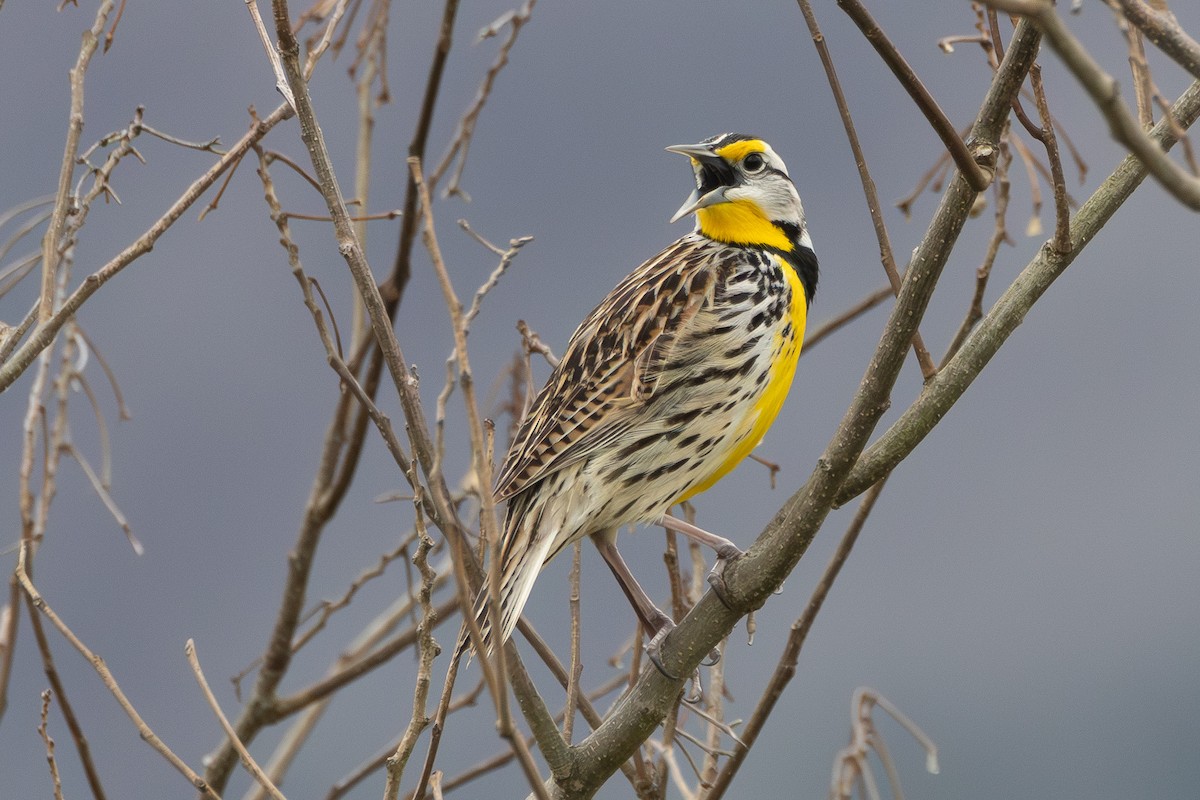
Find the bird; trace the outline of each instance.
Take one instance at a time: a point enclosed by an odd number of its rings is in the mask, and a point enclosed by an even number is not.
[[[783,160],[763,138],[727,132],[693,144],[665,148],[690,159],[696,188],[669,221],[695,215],[694,229],[633,270],[591,311],[573,334],[562,357],[520,423],[495,481],[494,499],[508,504],[499,538],[499,621],[492,621],[486,584],[480,591],[474,608],[487,651],[509,639],[542,568],[569,545],[590,536],[651,639],[646,651],[661,671],[656,649],[675,622],[649,598],[616,548],[616,531],[634,524],[660,524],[713,548],[718,558],[710,579],[716,588],[724,565],[742,554],[734,543],[670,515],[668,509],[708,489],[737,466],[758,445],[778,413],[792,383],[819,271],[801,200]],[[468,646],[465,625],[458,653]]]

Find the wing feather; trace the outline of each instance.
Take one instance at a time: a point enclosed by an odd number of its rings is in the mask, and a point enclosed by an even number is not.
[[[632,272],[593,310],[574,333],[561,360],[520,425],[498,477],[495,492],[496,500],[505,500],[556,471],[581,460],[616,439],[628,428],[638,407],[649,400],[679,338],[699,310],[712,299],[719,249],[710,241],[691,234],[679,240]]]

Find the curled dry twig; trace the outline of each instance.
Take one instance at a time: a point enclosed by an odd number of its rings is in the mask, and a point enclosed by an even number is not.
[[[874,723],[871,712],[876,705],[883,709],[917,740],[926,751],[926,768],[932,775],[939,772],[936,745],[918,726],[878,692],[863,686],[855,690],[852,699],[852,724],[851,743],[836,754],[830,792],[831,800],[851,800],[854,786],[860,782],[866,787],[865,796],[871,798],[880,797],[867,757],[872,750],[878,755],[885,768],[893,795],[902,798],[898,776],[886,745]]]

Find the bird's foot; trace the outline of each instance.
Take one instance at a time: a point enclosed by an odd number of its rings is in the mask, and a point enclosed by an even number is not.
[[[717,550],[718,559],[707,577],[707,581],[718,598],[727,608],[734,610],[728,599],[728,590],[724,578],[724,572],[729,562],[737,560],[745,553],[731,544]]]
[[[662,643],[665,638],[675,627],[674,621],[666,620],[650,640],[646,646],[645,650],[647,657],[663,676],[673,681],[678,681],[683,679],[673,674],[666,668],[661,659],[660,648]]]
[[[646,653],[649,660],[663,676],[673,681],[683,680],[681,676],[674,675],[665,666],[661,658],[661,645],[668,633],[675,628],[675,624],[668,620],[651,639],[646,647]],[[721,660],[721,653],[719,648],[713,648],[700,666],[709,667],[713,666]],[[697,689],[699,695],[701,686],[698,667],[691,678]]]

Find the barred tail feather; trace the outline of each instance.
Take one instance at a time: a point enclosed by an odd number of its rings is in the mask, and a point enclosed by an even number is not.
[[[535,526],[541,514],[535,516],[535,524],[527,527],[523,520],[517,520],[515,546],[503,548],[511,554],[502,566],[500,608],[501,623],[499,644],[503,646],[515,629],[522,610],[528,599],[540,570],[550,555],[556,537],[536,530]],[[481,639],[486,652],[490,657],[496,644],[489,606],[488,589],[486,582],[475,599],[473,612],[481,633]],[[468,650],[474,654],[474,648],[471,644],[468,629],[464,625],[455,652],[456,659]],[[514,522],[510,514],[509,524]]]

